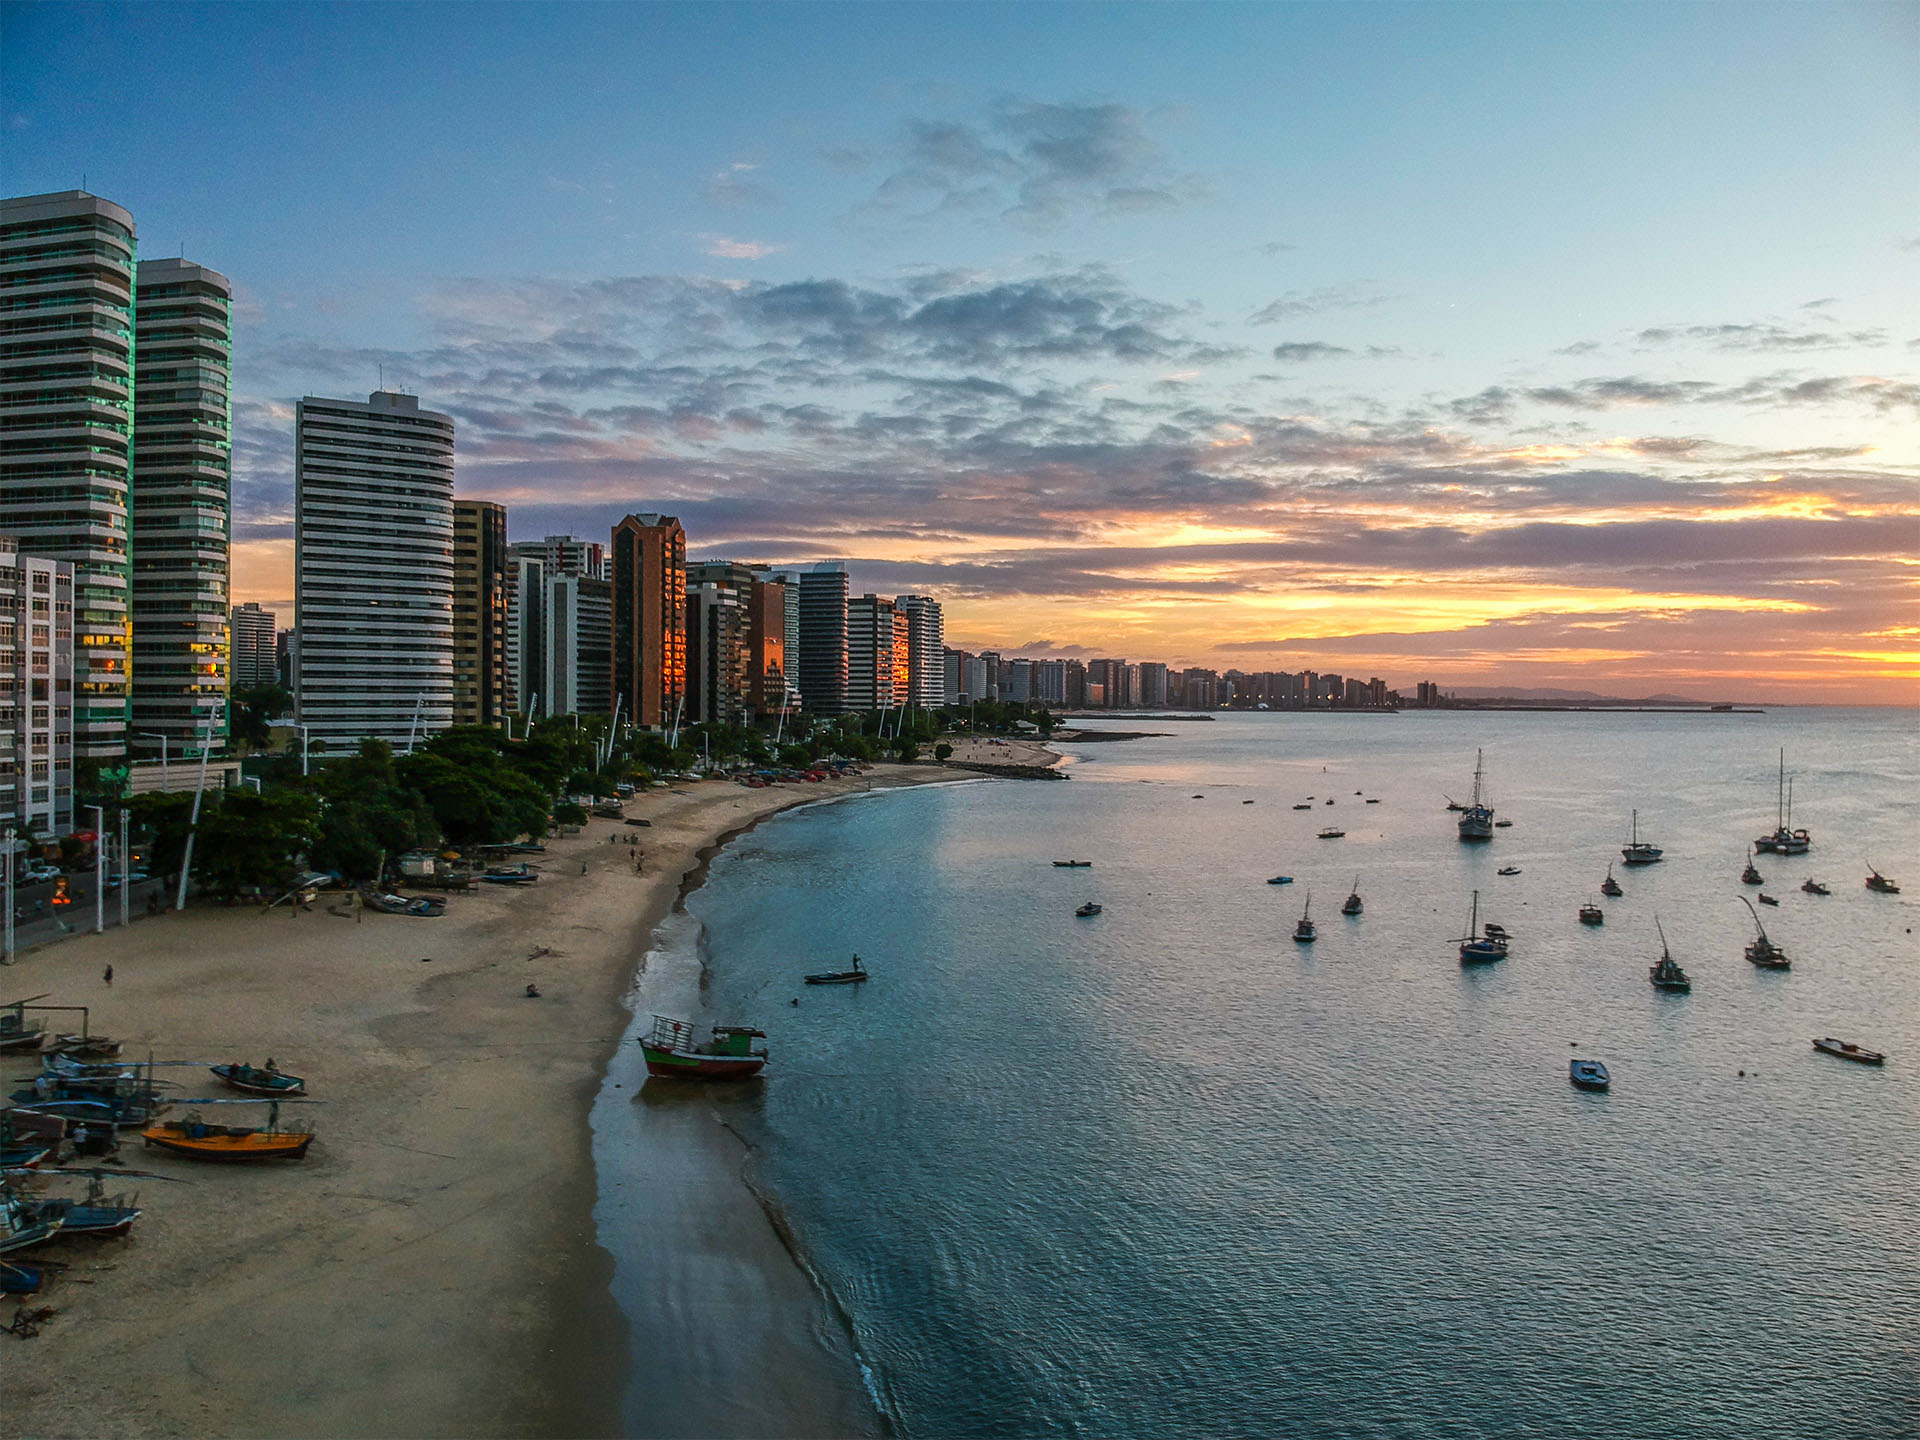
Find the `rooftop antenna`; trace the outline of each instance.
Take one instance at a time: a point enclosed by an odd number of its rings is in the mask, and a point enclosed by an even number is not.
[[[384,364],[382,363],[378,366],[379,378],[379,389],[385,390],[384,379]]]

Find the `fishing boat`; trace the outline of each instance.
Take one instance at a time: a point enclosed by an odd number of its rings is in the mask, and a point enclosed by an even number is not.
[[[0,1294],[13,1295],[30,1295],[39,1292],[45,1273],[41,1267],[16,1263],[0,1262]]]
[[[1748,907],[1755,921],[1758,936],[1744,948],[1746,959],[1759,968],[1768,969],[1787,970],[1791,968],[1791,962],[1785,951],[1771,940],[1752,905],[1748,902]]]
[[[1509,944],[1513,936],[1502,925],[1492,922],[1485,922],[1480,929],[1486,938]]]
[[[1297,811],[1310,810],[1313,808],[1311,802],[1294,804],[1291,808]]]
[[[1777,907],[1779,903],[1778,899],[1769,895],[1764,892],[1759,892],[1756,897],[1760,904]]]
[[[1631,866],[1638,866],[1650,864],[1660,861],[1663,855],[1662,849],[1649,843],[1640,841],[1638,837],[1636,808],[1632,813],[1632,820],[1630,842],[1621,850],[1625,863]]]
[[[1076,917],[1084,918],[1098,915],[1102,913],[1102,905],[1090,901],[1077,908],[1074,913]]]
[[[1370,797],[1365,800],[1364,804],[1372,805],[1381,803],[1379,798]]]
[[[1752,853],[1750,852],[1741,875],[1742,884],[1757,886],[1764,884],[1764,878],[1754,865]]]
[[[1464,842],[1479,842],[1491,839],[1494,826],[1494,810],[1483,803],[1483,751],[1477,750],[1472,795],[1469,805],[1465,807],[1457,826],[1459,839]]]
[[[1810,878],[1802,882],[1801,890],[1806,893],[1818,896],[1827,896],[1831,894],[1830,889],[1819,881]]]
[[[305,1081],[300,1077],[283,1073],[276,1068],[262,1068],[236,1062],[209,1067],[211,1072],[234,1090],[253,1095],[274,1097],[306,1094]]]
[[[1778,782],[1776,828],[1771,834],[1759,837],[1753,844],[1756,851],[1790,855],[1806,854],[1810,848],[1810,835],[1805,829],[1794,830],[1791,826],[1791,785],[1784,773],[1784,747],[1780,753],[1779,778]]]
[[[830,985],[860,983],[866,982],[869,977],[859,956],[855,954],[852,958],[851,969],[840,971],[815,973],[804,976],[804,983],[810,985]]]
[[[1891,894],[1900,894],[1900,888],[1895,882],[1881,874],[1870,866],[1870,873],[1865,883],[1867,889],[1878,893]]]
[[[444,915],[446,908],[446,899],[438,897],[410,897],[396,893],[367,891],[362,893],[362,903],[368,908],[383,913],[428,918]]]
[[[1328,827],[1318,832],[1317,838],[1326,839],[1344,838],[1346,833],[1343,829]]]
[[[1051,862],[1055,868],[1090,868],[1093,863],[1089,860],[1055,860]]]
[[[1357,916],[1363,913],[1363,902],[1358,890],[1358,877],[1356,876],[1352,890],[1343,904],[1341,914],[1348,916]]]
[[[1508,958],[1509,938],[1504,930],[1496,926],[1481,927],[1477,917],[1478,890],[1472,891],[1472,903],[1468,933],[1458,941],[1460,961],[1465,964],[1490,963]]]
[[[45,1021],[38,1019],[29,1020],[25,1013],[27,1005],[47,997],[43,994],[0,1006],[0,1052],[26,1050],[38,1051],[45,1033]]]
[[[1604,912],[1598,904],[1588,903],[1579,907],[1578,916],[1580,923],[1590,926],[1599,926],[1604,924]]]
[[[1509,865],[1500,868],[1496,873],[1501,876],[1514,876],[1522,873],[1521,867]]]
[[[1494,821],[1494,828],[1510,828],[1513,824],[1512,820],[1503,820]]]
[[[1572,1084],[1579,1088],[1597,1091],[1606,1091],[1610,1085],[1610,1076],[1604,1064],[1594,1060],[1572,1059],[1569,1063],[1569,1075]]]
[[[496,867],[483,872],[478,878],[485,883],[509,885],[523,885],[536,883],[540,877],[524,862],[516,867]]]
[[[250,1128],[218,1125],[208,1122],[195,1110],[178,1119],[155,1124],[141,1131],[145,1145],[196,1159],[220,1162],[246,1162],[304,1158],[314,1138],[313,1131],[280,1127],[276,1114],[266,1127]]]
[[[1294,877],[1287,875],[1277,875],[1266,881],[1270,885],[1286,885],[1294,883]]]
[[[117,1057],[123,1049],[123,1042],[103,1035],[82,1033],[64,1033],[55,1036],[47,1046],[49,1052],[79,1061],[105,1061]]]
[[[1442,796],[1446,799],[1446,810],[1451,813],[1465,812],[1469,808],[1466,804],[1452,800],[1451,797]]]
[[[1885,1056],[1882,1052],[1873,1051],[1832,1037],[1823,1037],[1811,1042],[1817,1050],[1858,1063],[1877,1066],[1884,1064]]]
[[[663,1078],[708,1079],[742,1079],[757,1075],[767,1062],[768,1050],[752,1048],[751,1040],[766,1038],[764,1032],[750,1027],[714,1026],[710,1042],[696,1042],[694,1026],[689,1022],[655,1014],[650,1033],[640,1041],[650,1075]]]
[[[60,1230],[62,1222],[61,1215],[43,1215],[35,1203],[10,1188],[0,1187],[0,1255],[22,1250],[50,1239]]]
[[[1316,928],[1310,917],[1311,892],[1309,891],[1306,898],[1306,903],[1301,917],[1296,926],[1293,937],[1296,942],[1311,943],[1316,939]]]
[[[1673,960],[1668,950],[1663,931],[1656,916],[1656,927],[1662,941],[1662,955],[1660,961],[1649,968],[1650,983],[1658,990],[1677,993],[1689,993],[1691,988],[1691,982],[1685,971]]]
[[[1601,893],[1611,898],[1618,898],[1624,894],[1623,889],[1613,877],[1611,864],[1609,864],[1607,874],[1600,887]]]
[[[89,1171],[89,1189],[83,1199],[51,1198],[34,1201],[36,1207],[45,1217],[59,1217],[61,1236],[119,1237],[126,1235],[143,1213],[135,1195],[106,1196],[102,1180],[103,1171]]]

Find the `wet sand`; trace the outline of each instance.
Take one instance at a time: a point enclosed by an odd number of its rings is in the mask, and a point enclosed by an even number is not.
[[[635,964],[708,847],[767,813],[871,786],[954,780],[951,769],[884,766],[847,781],[754,790],[715,781],[649,793],[627,807],[651,829],[598,820],[534,858],[541,882],[455,895],[439,920],[364,913],[324,894],[312,911],[196,908],[29,953],[0,975],[1,1000],[50,991],[54,1002],[92,1006],[92,1029],[126,1039],[128,1056],[277,1062],[328,1103],[299,1110],[319,1134],[306,1161],[249,1167],[206,1166],[123,1142],[126,1164],[185,1181],[129,1180],[148,1212],[126,1241],[58,1241],[34,1254],[72,1267],[44,1298],[60,1312],[33,1341],[4,1336],[4,1434],[46,1436],[594,1435],[623,1433],[629,1334],[609,1291],[610,1263],[596,1241],[590,1112],[626,1025]],[[740,1177],[745,1155],[706,1101],[648,1110],[657,1157],[643,1201],[662,1263],[680,1267],[676,1305],[639,1321],[706,1353],[712,1373],[740,1377],[732,1411],[701,1410],[665,1364],[635,1388],[660,1381],[651,1434],[836,1434],[865,1428],[855,1374],[816,1363],[845,1341]],[[223,1094],[204,1071],[169,1071],[185,1095]],[[645,873],[634,874],[628,844],[645,851]],[[262,1113],[239,1106],[212,1113],[222,1120]]]

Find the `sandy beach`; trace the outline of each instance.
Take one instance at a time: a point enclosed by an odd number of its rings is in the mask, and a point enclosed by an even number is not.
[[[622,1433],[628,1337],[595,1236],[590,1111],[630,1015],[624,1003],[650,939],[710,847],[774,811],[861,789],[959,779],[950,767],[884,765],[843,781],[755,790],[715,781],[650,791],[627,806],[649,829],[599,819],[535,857],[540,883],[456,894],[438,920],[379,915],[324,894],[311,910],[199,907],[28,953],[0,981],[0,1001],[50,991],[53,1003],[90,1005],[92,1029],[126,1040],[127,1057],[264,1062],[305,1077],[318,1103],[301,1110],[319,1134],[306,1161],[247,1167],[206,1166],[123,1141],[124,1162],[186,1183],[130,1179],[148,1213],[125,1241],[57,1241],[31,1255],[72,1266],[41,1299],[59,1310],[35,1340],[0,1335],[7,1394],[0,1431],[33,1436],[589,1435]],[[848,1412],[848,1376],[795,1379],[794,1332],[831,1349],[814,1295],[743,1184],[715,1212],[661,1228],[661,1251],[735,1275],[770,1309],[761,1325],[729,1335],[726,1314],[683,1316],[700,1346],[731,1346],[738,1373],[767,1377],[739,1433],[836,1434]],[[656,1219],[743,1163],[713,1125],[662,1124]],[[711,1433],[676,1404],[667,1385],[658,1433]],[[209,1074],[172,1070],[182,1095],[222,1094]],[[17,1058],[3,1067],[10,1080],[31,1068]],[[1013,747],[980,747],[1005,764]]]

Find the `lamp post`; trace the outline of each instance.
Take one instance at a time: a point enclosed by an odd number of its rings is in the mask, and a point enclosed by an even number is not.
[[[160,742],[162,754],[161,758],[162,766],[162,791],[170,790],[170,772],[168,760],[169,748],[169,738],[166,734],[159,732],[137,732],[140,738],[157,738]]]
[[[121,885],[119,895],[119,925],[124,929],[128,923],[130,875],[129,815],[124,806],[119,813],[119,850],[121,862]]]
[[[94,829],[96,840],[95,869],[95,880],[96,920],[94,934],[102,933],[104,929],[104,888],[108,873],[106,861],[107,843],[104,828],[104,808],[100,804],[82,807],[94,813],[96,821]]]
[[[285,728],[298,729],[301,735],[302,747],[302,774],[305,778],[309,773],[309,728],[307,724],[291,720],[273,720],[268,722],[270,728]]]
[[[14,963],[14,899],[15,877],[15,827],[8,825],[4,831],[5,859],[4,898],[5,902],[4,927],[4,963],[10,965]]]
[[[219,712],[219,701],[210,702],[203,728],[199,773],[190,820],[189,831],[184,850],[175,907],[176,911],[183,911],[190,877],[192,858],[206,776],[213,723]]]

